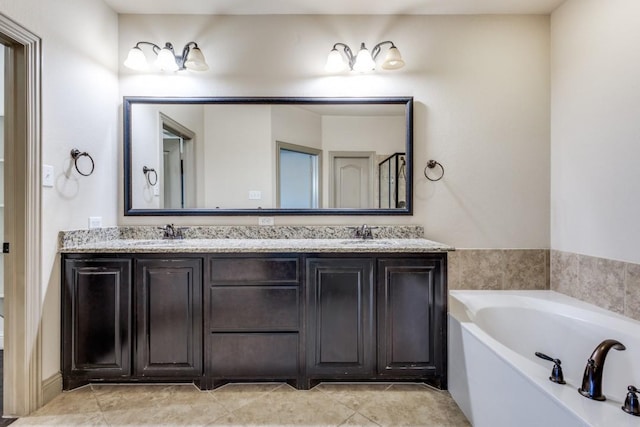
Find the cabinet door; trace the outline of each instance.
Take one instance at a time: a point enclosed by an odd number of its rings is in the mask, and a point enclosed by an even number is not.
[[[123,377],[130,376],[130,345],[131,339],[129,323],[130,319],[131,283],[131,261],[127,259],[64,259],[63,308],[63,374],[67,388],[69,377],[92,379]]]
[[[202,370],[202,260],[197,258],[181,258],[167,259],[149,258],[136,260],[136,335],[137,333],[135,375],[147,377],[172,377],[191,378],[198,377]]]
[[[445,275],[446,269],[444,256],[422,258],[380,259],[378,263],[378,371],[380,375],[402,376],[406,375],[418,377],[444,376],[446,343],[446,304]]]
[[[307,282],[307,375],[314,377],[344,377],[355,376],[365,378],[373,374],[374,356],[374,325],[372,273],[372,261],[367,259],[348,259],[312,258],[307,260],[306,278]]]

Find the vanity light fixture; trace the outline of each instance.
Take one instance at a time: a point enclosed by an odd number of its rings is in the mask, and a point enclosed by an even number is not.
[[[393,70],[402,68],[405,64],[399,51],[392,41],[384,41],[375,45],[371,52],[366,48],[365,43],[361,43],[360,49],[355,56],[348,45],[339,42],[335,43],[327,58],[325,70],[332,73],[344,71],[348,69],[359,72],[366,72],[375,70],[376,65],[375,60],[381,52],[382,46],[389,44],[390,46],[381,67],[387,70]],[[337,48],[342,48],[344,55]]]
[[[209,69],[203,54],[196,43],[192,41],[186,44],[183,49],[181,55],[176,55],[172,44],[168,42],[162,47],[150,42],[142,41],[137,43],[129,52],[124,64],[128,68],[138,71],[146,71],[150,69],[150,65],[141,47],[145,45],[151,46],[153,52],[157,57],[155,62],[155,66],[162,71],[175,71],[182,70],[205,71]]]

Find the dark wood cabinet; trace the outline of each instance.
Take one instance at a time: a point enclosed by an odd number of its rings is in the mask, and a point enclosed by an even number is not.
[[[131,374],[131,330],[129,326],[131,315],[131,259],[81,259],[66,259],[64,263],[64,273],[62,307],[63,334],[62,332],[64,385],[65,389],[72,388],[94,380],[126,378]]]
[[[135,305],[136,321],[136,357],[133,375],[143,377],[164,377],[198,378],[202,373],[202,259],[178,258],[165,259],[151,258],[137,258],[135,266],[136,276]]]
[[[224,254],[137,254],[64,254],[62,262],[62,364],[63,386],[68,389],[96,381],[127,382],[193,382],[204,388],[212,388],[230,381],[287,381],[302,389],[321,381],[366,380],[388,381],[397,380],[423,381],[446,389],[447,253],[410,254],[406,253]]]
[[[301,308],[300,297],[300,258],[296,256],[274,256],[269,254],[262,256],[250,255],[214,256],[209,259],[209,288],[206,298],[208,324],[207,344],[205,356],[208,387],[215,387],[231,380],[284,380],[297,384],[301,382],[300,343]]]
[[[446,266],[444,257],[424,257],[420,258],[383,258],[378,260],[377,278],[378,290],[377,296],[378,324],[378,368],[378,375],[396,378],[408,377],[430,379],[436,385],[445,388],[446,382],[444,374],[446,365]]]
[[[307,300],[307,363],[306,370],[308,379],[321,378],[329,378],[370,377],[374,370],[374,356],[375,334],[373,296],[373,259],[333,258],[308,258],[306,264]]]

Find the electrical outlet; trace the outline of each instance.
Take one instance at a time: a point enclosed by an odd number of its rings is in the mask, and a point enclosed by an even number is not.
[[[54,185],[54,170],[53,166],[49,165],[42,165],[42,185],[45,187],[53,187]]]
[[[153,192],[154,196],[160,196],[160,190],[158,186],[154,186],[153,188]]]
[[[89,217],[89,229],[100,228],[102,227],[102,217]]]
[[[249,200],[261,200],[262,196],[261,195],[261,191],[256,190],[253,190],[249,191]]]
[[[274,217],[259,217],[258,220],[258,225],[263,226],[273,226],[274,224]]]

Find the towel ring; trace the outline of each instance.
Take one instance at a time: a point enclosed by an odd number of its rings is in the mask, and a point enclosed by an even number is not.
[[[424,170],[424,174],[427,179],[434,182],[442,179],[445,173],[444,168],[440,163],[434,160],[429,160]],[[437,166],[439,166],[441,170],[440,176],[436,178],[432,178],[427,175],[427,169],[433,169]]]
[[[157,183],[158,179],[157,172],[152,168],[148,168],[147,166],[143,166],[143,172],[147,181],[148,182],[150,186],[155,186]],[[154,177],[154,181],[152,184],[150,177],[151,173],[153,173]]]
[[[93,158],[86,152],[80,152],[77,148],[73,148],[70,153],[72,158],[73,159],[75,168],[78,173],[83,176],[89,176],[93,173],[95,166],[95,164]],[[91,168],[89,172],[85,173],[80,170],[78,166],[78,159],[81,157],[88,157],[91,162]]]

